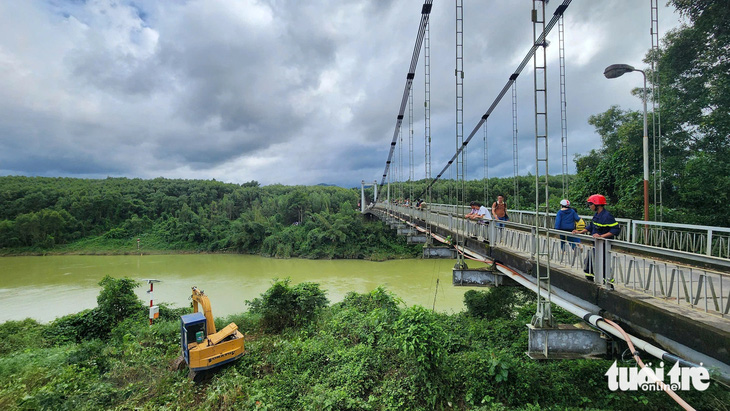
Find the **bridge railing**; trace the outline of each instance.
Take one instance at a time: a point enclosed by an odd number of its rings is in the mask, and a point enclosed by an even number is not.
[[[682,305],[687,305],[725,317],[730,313],[730,261],[709,256],[632,243],[627,241],[596,239],[590,236],[572,234],[552,229],[540,228],[538,234],[534,225],[511,221],[492,221],[486,224],[464,219],[461,209],[455,208],[443,213],[444,208],[428,208],[423,210],[390,205],[389,210],[402,216],[428,222],[432,225],[484,241],[489,242],[491,247],[500,247],[524,254],[526,258],[535,259],[536,241],[540,241],[540,250],[547,250],[551,266],[559,266],[582,276],[586,271],[594,273],[596,282],[600,284],[604,278],[613,279],[617,289],[627,288]],[[578,243],[569,243],[568,238],[578,239]]]
[[[691,253],[730,259],[730,228],[723,227],[657,222],[617,218],[621,231],[618,240]],[[453,214],[457,216],[462,216],[469,212],[469,206],[442,204],[428,204],[428,209],[437,213]],[[532,211],[508,209],[510,221],[528,225],[535,225],[536,212]],[[548,213],[547,229],[554,227],[556,213]],[[580,215],[587,222],[592,221],[592,216]]]
[[[658,247],[724,258],[730,258],[730,228],[708,226],[642,221],[632,221],[632,238],[636,239],[635,243],[650,245]]]

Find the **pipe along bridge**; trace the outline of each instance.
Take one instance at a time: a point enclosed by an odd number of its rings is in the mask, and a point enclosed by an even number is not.
[[[422,209],[378,203],[362,211],[365,215],[378,218],[408,237],[409,243],[424,243],[424,258],[442,257],[457,258],[457,255],[488,266],[471,270],[461,257],[453,270],[453,286],[523,286],[537,292],[536,263],[537,242],[541,250],[547,250],[551,274],[550,290],[543,288],[539,291],[550,294],[550,301],[579,316],[592,326],[585,329],[563,324],[529,325],[528,355],[534,359],[604,356],[609,352],[611,339],[623,337],[605,321],[613,320],[630,333],[633,344],[643,351],[670,363],[693,366],[701,364],[712,371],[713,377],[725,382],[730,382],[730,260],[616,240],[603,240],[583,235],[569,235],[580,240],[573,248],[559,237],[567,233],[512,221],[490,221],[482,223],[462,218],[466,210],[455,206],[428,205]],[[592,269],[596,280],[588,282],[583,269]],[[511,219],[518,211],[510,212]]]

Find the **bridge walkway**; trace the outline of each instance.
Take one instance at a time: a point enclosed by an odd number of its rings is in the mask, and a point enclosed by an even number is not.
[[[396,218],[423,231],[429,230],[441,238],[462,236],[464,246],[471,254],[499,261],[534,281],[534,258],[535,240],[543,241],[541,249],[549,249],[551,284],[584,304],[583,308],[590,311],[598,308],[600,312],[622,322],[628,329],[653,340],[673,352],[691,352],[690,358],[706,363],[715,362],[730,368],[730,302],[730,276],[727,271],[730,263],[721,260],[709,265],[704,255],[698,263],[689,252],[670,251],[618,241],[605,241],[601,244],[591,237],[579,235],[581,243],[573,248],[559,240],[560,231],[540,229],[540,235],[536,235],[534,226],[511,222],[480,224],[458,217],[454,214],[378,204],[369,211],[383,218]],[[615,289],[602,285],[602,281],[588,282],[583,271],[586,257],[602,247],[606,248],[607,262],[606,277],[613,276]],[[593,264],[597,279],[602,279],[600,264]]]

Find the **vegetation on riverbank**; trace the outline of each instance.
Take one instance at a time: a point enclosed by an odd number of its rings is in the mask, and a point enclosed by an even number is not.
[[[258,254],[277,257],[332,258],[365,258],[378,260],[419,255],[418,247],[407,245],[404,238],[393,235],[392,231],[380,222],[364,220],[357,209],[359,191],[329,186],[274,186],[259,187],[258,183],[228,184],[215,181],[154,179],[150,180],[115,178],[100,180],[60,178],[0,177],[0,255],[71,253],[100,254],[118,254],[175,252],[229,252]]]
[[[490,410],[523,409],[669,409],[676,406],[666,394],[654,392],[610,392],[604,374],[613,361],[603,360],[533,361],[526,358],[527,333],[525,325],[535,311],[534,301],[521,291],[505,287],[486,292],[469,291],[465,297],[468,311],[452,315],[434,313],[419,306],[405,307],[397,297],[381,287],[364,294],[349,293],[342,302],[328,305],[324,291],[312,282],[292,285],[286,280],[274,282],[271,289],[250,303],[249,312],[216,320],[218,328],[233,320],[246,335],[246,354],[239,360],[210,374],[199,384],[189,380],[186,371],[169,371],[170,362],[179,354],[179,315],[192,309],[161,309],[161,318],[148,327],[143,304],[133,294],[134,281],[114,278],[104,278],[96,309],[60,318],[46,325],[29,320],[0,323],[0,407],[7,409],[271,409],[475,409]],[[713,382],[707,391],[682,392],[680,396],[699,409],[728,409],[730,391]],[[556,308],[556,314],[561,322],[577,322],[576,318]]]

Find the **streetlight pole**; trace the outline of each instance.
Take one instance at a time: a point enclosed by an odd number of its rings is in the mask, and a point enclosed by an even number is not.
[[[643,186],[644,208],[644,220],[649,221],[648,181],[649,176],[648,155],[648,149],[647,112],[647,92],[646,75],[644,71],[637,69],[632,66],[625,64],[614,64],[607,67],[604,72],[604,76],[609,79],[620,77],[622,75],[629,72],[640,72],[643,77]]]

